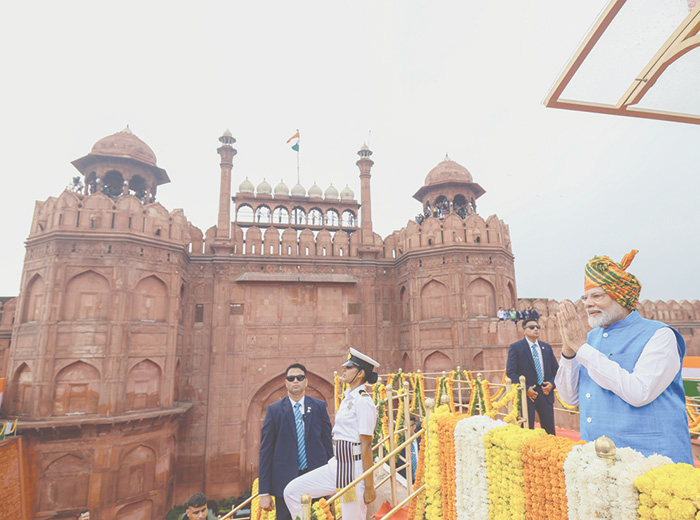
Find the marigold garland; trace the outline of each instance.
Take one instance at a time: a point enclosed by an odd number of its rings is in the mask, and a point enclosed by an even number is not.
[[[547,435],[528,442],[524,447],[523,458],[524,465],[523,472],[527,520],[568,520],[567,500],[564,469],[564,461],[575,444],[586,444],[582,440],[577,443],[567,438]]]
[[[414,489],[417,489],[423,485],[425,481],[426,455],[427,451],[426,434],[424,430],[420,437],[420,446],[424,447],[419,449],[418,456],[418,460],[414,482]],[[423,520],[423,516],[425,505],[425,498],[426,494],[425,489],[417,494],[410,502],[408,516],[407,515],[408,520]]]
[[[334,520],[334,517],[330,510],[330,507],[324,498],[317,501],[312,503],[311,512],[311,518],[315,520]]]
[[[700,431],[700,414],[696,414],[694,409],[697,405],[691,401],[687,396],[686,399],[686,411],[689,418],[689,430],[692,432],[696,432]]]
[[[500,399],[505,391],[506,370],[504,369],[502,376],[500,385],[498,389],[495,393],[495,394],[491,396],[491,399],[494,400]]]
[[[692,520],[700,517],[700,470],[684,463],[666,465],[649,471],[640,476],[633,483],[640,493],[639,500],[641,504],[637,511],[642,520],[653,519]]]
[[[497,401],[491,403],[491,410],[486,414],[494,419],[500,408],[508,405],[508,403],[514,402],[513,408],[516,409],[516,415],[517,413],[517,407],[516,405],[518,394],[520,391],[517,385],[513,385],[510,391],[504,395]],[[508,415],[510,415],[511,411]]]
[[[399,402],[396,414],[396,423],[394,429],[394,445],[395,447],[403,443],[404,439],[406,438],[403,432],[396,433],[403,428],[405,424],[404,403],[403,397],[398,399]]]
[[[437,407],[435,411],[430,417],[428,421],[428,465],[426,473],[426,507],[425,514],[427,520],[442,520],[442,513],[441,479],[440,468],[440,444],[438,419],[442,416],[450,414],[447,406],[442,405]]]
[[[470,390],[470,398],[467,411],[467,416],[474,416],[476,412],[477,394],[476,386],[477,386],[476,382],[471,375],[471,372],[469,372],[467,382],[469,386]]]
[[[438,436],[440,449],[439,454],[440,480],[441,479],[440,485],[442,500],[442,517],[448,519],[452,519],[456,518],[456,484],[455,467],[456,463],[455,442],[454,434],[456,425],[464,416],[460,414],[451,414],[438,417]]]
[[[251,520],[260,520],[261,510],[259,504],[259,497],[255,497],[251,502]],[[260,479],[256,478],[253,483],[251,492],[254,497],[257,493],[258,495],[259,487],[259,480]]]
[[[523,487],[524,481],[524,471],[523,453],[524,447],[528,442],[547,434],[541,429],[523,429],[517,426],[509,425],[494,429],[484,435],[490,508],[489,516],[490,520],[500,520],[511,519],[526,520],[526,501]]]
[[[484,410],[484,415],[492,416],[491,414],[492,410],[492,406],[490,392],[490,382],[484,378],[480,383],[483,399],[485,405]]]
[[[450,403],[450,409],[456,413],[457,411],[455,407],[453,384],[457,377],[461,377],[461,375],[454,371],[450,371],[446,385]]]
[[[578,411],[578,406],[570,405],[564,402],[560,397],[558,393],[558,390],[555,388],[554,390],[556,399],[561,405],[564,409],[574,411]]]

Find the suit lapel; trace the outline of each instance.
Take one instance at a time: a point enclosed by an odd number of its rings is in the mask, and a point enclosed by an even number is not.
[[[310,430],[309,425],[312,418],[311,409],[312,411],[312,403],[308,396],[305,396],[305,403],[306,409],[307,410],[303,411],[305,439],[308,439],[309,431]]]
[[[533,356],[532,351],[528,342],[527,339],[523,339],[523,346],[526,352],[526,358],[528,359],[529,365],[531,368],[532,372],[536,374],[536,369]]]
[[[290,429],[296,439],[296,428],[293,410],[289,397],[284,397],[282,405],[283,413]]]

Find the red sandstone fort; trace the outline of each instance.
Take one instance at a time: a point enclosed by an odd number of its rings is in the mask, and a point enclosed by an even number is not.
[[[97,141],[89,154],[72,162],[82,176],[65,192],[36,205],[29,235],[19,297],[0,299],[0,376],[8,378],[2,417],[19,420],[31,490],[31,519],[74,518],[80,509],[89,508],[93,519],[162,519],[174,503],[183,503],[192,492],[203,491],[212,499],[237,495],[249,488],[257,470],[257,451],[265,406],[284,395],[283,370],[291,362],[302,361],[310,371],[309,393],[327,401],[333,413],[333,374],[348,347],[356,344],[390,370],[440,372],[459,366],[475,370],[504,368],[508,344],[521,337],[515,324],[495,319],[497,307],[535,307],[542,314],[543,339],[559,346],[555,301],[518,299],[508,225],[493,215],[485,219],[477,212],[477,201],[485,192],[466,168],[446,158],[430,171],[414,196],[424,206],[422,216],[384,238],[374,233],[371,212],[371,151],[365,146],[359,151],[360,201],[350,189],[277,185],[255,184],[235,176],[233,138],[227,131],[220,139],[221,176],[218,222],[204,233],[188,222],[182,209],[168,210],[155,200],[158,187],[170,181],[151,149],[128,129]],[[700,355],[700,302],[640,302],[641,313],[676,326],[686,338],[689,355]],[[241,185],[233,197],[230,189],[234,180]]]

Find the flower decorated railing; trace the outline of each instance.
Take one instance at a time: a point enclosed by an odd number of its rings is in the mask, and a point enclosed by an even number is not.
[[[566,438],[547,435],[542,429],[528,430],[485,416],[455,415],[443,404],[428,419],[425,514],[426,520],[493,520],[508,519],[585,520],[601,518],[610,520],[643,518],[676,520],[700,518],[700,470],[686,464],[674,464],[667,457],[656,455],[646,457],[631,448],[608,449],[604,441],[596,448],[596,443],[574,442]],[[423,520],[420,503],[410,510],[409,520]]]

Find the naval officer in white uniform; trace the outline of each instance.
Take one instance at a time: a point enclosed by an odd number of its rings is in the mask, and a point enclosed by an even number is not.
[[[336,415],[333,430],[334,455],[327,464],[291,481],[284,490],[284,499],[293,519],[301,518],[301,496],[308,493],[313,499],[335,494],[337,490],[344,487],[373,465],[372,443],[377,417],[377,411],[371,396],[365,391],[365,383],[375,384],[377,380],[377,373],[373,370],[380,364],[368,356],[350,347],[349,359],[342,365],[343,369],[340,379],[349,385]],[[366,478],[340,498],[343,520],[365,520],[367,512],[367,505],[376,499],[372,472]]]

